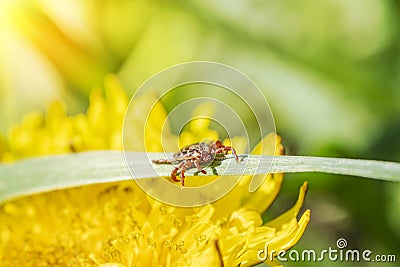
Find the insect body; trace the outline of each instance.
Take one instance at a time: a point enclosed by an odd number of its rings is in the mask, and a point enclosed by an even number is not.
[[[201,142],[190,145],[183,148],[177,153],[173,155],[174,159],[170,160],[164,159],[157,160],[153,160],[154,163],[159,164],[178,164],[171,173],[171,179],[176,182],[181,181],[182,186],[184,186],[185,172],[189,169],[194,168],[198,168],[194,175],[198,175],[199,173],[208,174],[202,167],[210,167],[214,175],[218,175],[215,167],[220,165],[225,158],[229,151],[235,156],[235,160],[238,161],[238,157],[234,148],[229,146],[224,146],[220,140],[216,141],[212,141],[208,143],[204,142]],[[180,175],[180,180],[177,179],[176,175]]]

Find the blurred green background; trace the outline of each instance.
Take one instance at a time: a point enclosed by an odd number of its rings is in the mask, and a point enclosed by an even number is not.
[[[207,60],[225,63],[242,71],[257,83],[267,98],[274,114],[278,133],[282,135],[288,154],[359,158],[400,161],[400,0],[374,0],[272,1],[268,0],[210,1],[167,1],[89,0],[85,1],[27,0],[0,0],[0,131],[5,137],[9,127],[30,110],[44,110],[51,100],[60,99],[66,102],[70,115],[86,111],[90,89],[102,87],[104,74],[117,73],[129,96],[151,75],[171,65],[194,60]],[[369,249],[376,254],[395,254],[400,262],[400,184],[344,176],[321,174],[287,174],[280,196],[264,218],[272,218],[291,206],[295,200],[298,188],[304,180],[308,180],[310,187],[305,207],[312,209],[312,221],[296,250],[303,248],[321,250],[336,246],[336,240],[341,237],[346,238],[350,248]],[[377,266],[378,263],[327,262],[287,263],[286,266]],[[398,266],[394,263],[380,263],[379,266]]]

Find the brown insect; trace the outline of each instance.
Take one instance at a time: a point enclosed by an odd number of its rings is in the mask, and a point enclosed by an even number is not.
[[[197,168],[197,170],[194,174],[196,177],[199,173],[208,174],[202,167],[210,167],[214,175],[218,175],[215,167],[221,165],[222,161],[226,159],[226,156],[230,150],[234,156],[237,163],[238,161],[238,157],[234,148],[229,146],[224,146],[220,140],[212,141],[208,143],[204,142],[195,143],[184,147],[179,152],[174,154],[172,160],[164,159],[154,160],[151,162],[158,164],[178,164],[171,173],[171,179],[176,182],[181,181],[182,186],[184,186],[185,172],[189,169],[193,168]],[[176,178],[178,174],[180,176],[180,180]]]

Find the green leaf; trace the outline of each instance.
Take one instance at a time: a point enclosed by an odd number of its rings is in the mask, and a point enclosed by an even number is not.
[[[169,176],[173,168],[170,164],[151,164],[149,159],[165,158],[165,154],[161,153],[128,152],[129,165],[134,171],[135,179],[131,175],[124,160],[124,153],[119,151],[97,151],[89,152],[41,157],[18,161],[13,164],[0,164],[0,202],[13,198],[30,194],[90,184],[145,178],[152,179],[158,179],[157,174],[161,176]],[[242,160],[237,163],[232,159],[228,159],[222,162],[221,166],[217,167],[218,173],[227,176],[247,175],[288,172],[322,172],[357,176],[387,181],[400,182],[400,163],[366,160],[301,156],[268,156],[242,155]],[[191,175],[193,171],[186,174]],[[171,153],[166,155],[170,157]]]

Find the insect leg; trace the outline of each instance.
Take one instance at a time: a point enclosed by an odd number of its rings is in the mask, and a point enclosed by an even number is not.
[[[202,174],[207,174],[207,172],[203,169],[202,168],[200,165],[200,158],[196,158],[198,159],[195,159],[193,163],[194,163],[194,164],[198,170],[198,171],[195,172],[198,174],[200,173],[198,172],[204,173]]]
[[[181,177],[181,182],[182,186],[184,186],[185,172],[186,170],[192,166],[192,162],[193,161],[189,160],[185,162],[183,162],[179,165],[182,165],[181,170],[180,179]]]
[[[171,173],[171,179],[176,182],[177,182],[181,181],[176,178],[177,172],[179,169],[177,166]]]
[[[233,152],[232,153],[235,157],[236,162],[238,162],[238,157],[236,151],[233,147],[227,146],[223,148],[225,149],[223,150],[227,153],[229,151]]]
[[[176,178],[177,174],[177,172],[181,169],[182,169],[185,164],[185,162],[181,162],[171,173],[171,179],[176,182],[177,182],[181,181]]]
[[[170,164],[174,163],[170,160],[166,159],[160,159],[156,160],[152,160],[153,163],[158,164]]]
[[[180,175],[181,179],[181,183],[183,187],[184,185],[185,174],[184,176],[185,171],[184,168],[181,173],[181,177]]]

